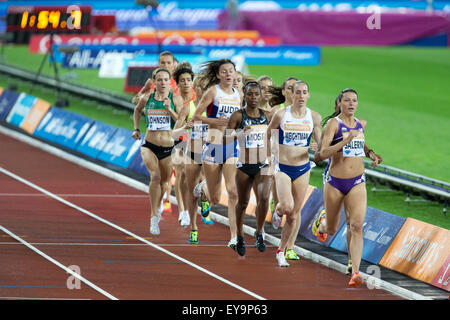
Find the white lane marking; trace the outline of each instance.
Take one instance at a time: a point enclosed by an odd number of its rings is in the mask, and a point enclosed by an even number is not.
[[[89,286],[100,293],[112,300],[118,300],[118,299],[99,287],[83,277],[77,273],[66,267],[62,264],[56,260],[46,254],[16,235],[7,229],[0,225],[0,230],[6,233],[18,241],[44,258],[48,260],[75,277]]]
[[[148,195],[118,194],[56,194],[57,196],[64,197],[75,197],[106,198],[143,198],[147,199]],[[0,193],[0,197],[43,197],[47,196],[45,194],[37,193]]]
[[[149,241],[109,221],[94,214],[89,211],[78,206],[46,190],[23,178],[1,167],[0,168],[0,172],[13,178],[37,190],[62,203],[91,217],[140,241],[147,244],[152,247],[176,259],[181,261],[194,268],[198,270],[243,292],[257,299],[262,300],[266,300],[266,299],[234,283],[212,272],[189,261]]]

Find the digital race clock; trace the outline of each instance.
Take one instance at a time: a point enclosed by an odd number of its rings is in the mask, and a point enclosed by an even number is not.
[[[89,6],[83,6],[72,5],[68,6],[59,6],[55,7],[45,6],[12,6],[8,7],[7,18],[7,32],[11,32],[15,34],[16,40],[19,38],[28,40],[31,33],[89,33],[91,29],[91,12],[92,8]],[[28,42],[28,41],[14,41],[17,42]]]

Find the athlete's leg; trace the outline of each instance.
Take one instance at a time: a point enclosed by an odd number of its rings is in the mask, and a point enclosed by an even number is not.
[[[161,192],[161,176],[159,168],[159,162],[155,154],[149,149],[145,147],[141,147],[141,156],[146,167],[149,172],[150,176],[149,190],[148,188],[151,207],[151,217],[157,217],[157,210],[160,206]]]
[[[293,249],[294,247],[301,224],[301,210],[303,203],[307,190],[309,183],[310,174],[310,170],[298,178],[294,181],[292,186],[293,190],[294,204],[293,214],[297,216],[296,222],[293,229],[288,241],[287,245],[287,249]]]
[[[247,208],[252,188],[252,178],[240,170],[238,169],[236,172],[236,177],[235,181],[237,190],[238,201],[235,207],[236,221],[236,230],[238,236],[244,236],[243,228],[243,224],[245,213],[246,208]]]
[[[187,200],[190,219],[190,224],[191,230],[198,230],[196,219],[198,208],[197,197],[196,199],[193,195],[194,186],[195,187],[199,181],[199,174],[201,171],[201,166],[193,162],[189,163],[190,158],[186,160],[189,162],[185,164],[185,174],[187,187],[185,192],[187,195],[188,200]]]
[[[264,225],[267,215],[269,207],[269,202],[272,186],[272,180],[273,180],[271,175],[262,174],[261,171],[255,176],[253,183],[253,189],[255,196],[257,200],[257,204],[255,212],[257,222],[256,233],[262,233]]]
[[[366,187],[365,183],[360,183],[351,189],[351,191],[346,195],[347,201],[346,203],[349,211],[349,218],[351,233],[351,239],[349,247],[349,251],[351,255],[352,259],[352,272],[356,274],[359,270],[363,247],[363,236],[362,231],[366,212],[367,202]]]
[[[292,185],[291,180],[289,176],[282,172],[278,172],[274,174],[277,187],[277,193],[279,201],[274,214],[286,215],[286,220],[282,230],[280,243],[278,249],[284,252],[286,248],[288,240],[296,221],[296,217],[292,213],[294,206],[294,199],[292,193]]]
[[[327,182],[324,186],[323,197],[324,195],[324,202],[326,214],[326,219],[320,223],[319,230],[321,233],[325,233],[333,235],[337,232],[339,221],[340,212],[343,204],[344,196],[341,192],[332,186]]]
[[[237,199],[236,182],[236,163],[238,158],[234,157],[227,159],[223,167],[223,175],[228,196],[228,217],[230,226],[231,240],[237,236],[236,219],[236,215],[235,211],[238,198]]]
[[[212,205],[218,204],[220,201],[222,190],[222,165],[220,164],[211,163],[203,161],[203,168],[205,176],[209,199]]]
[[[182,182],[184,171],[184,159],[183,155],[182,150],[178,148],[174,148],[173,152],[172,153],[172,160],[175,171],[175,184],[174,186],[176,199],[177,201],[179,213],[185,210],[187,210],[187,202],[185,206],[183,199]]]

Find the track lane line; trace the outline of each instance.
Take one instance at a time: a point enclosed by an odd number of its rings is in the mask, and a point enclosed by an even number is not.
[[[60,202],[97,220],[136,239],[190,266],[222,282],[259,300],[266,300],[265,298],[256,294],[214,273],[175,254],[133,233],[105,219],[98,216],[93,213],[70,202],[23,178],[1,167],[0,168],[0,172],[44,194]]]
[[[59,267],[75,277],[103,295],[107,297],[112,300],[118,300],[117,298],[107,292],[88,280],[83,277],[77,273],[66,267],[62,264],[56,260],[46,254],[27,242],[13,233],[7,229],[0,225],[0,230],[1,230],[30,249],[41,256]]]

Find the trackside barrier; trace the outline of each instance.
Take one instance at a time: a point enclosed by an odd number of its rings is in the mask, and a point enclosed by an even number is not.
[[[409,218],[405,219],[369,207],[364,224],[364,232],[365,250],[363,254],[363,258],[386,267],[395,270],[449,291],[450,259],[450,230],[441,228]],[[140,142],[131,138],[131,131],[115,127],[53,107],[47,107],[44,115],[42,109],[46,104],[39,99],[22,93],[15,99],[4,99],[3,94],[10,95],[7,90],[3,90],[0,101],[9,101],[9,113],[4,117],[8,123],[20,128],[29,115],[38,114],[40,119],[39,124],[34,121],[35,129],[29,134],[82,153],[92,158],[101,160],[129,169],[134,166],[134,170],[143,164],[136,164],[140,158],[139,146]],[[300,235],[317,242],[311,231],[312,223],[323,208],[323,195],[321,189],[310,187],[302,207],[302,227],[300,231]],[[330,237],[324,245],[340,250],[345,251],[345,211],[341,210],[339,230],[334,237]]]
[[[411,277],[437,286],[447,291],[450,291],[450,271],[449,267],[450,249],[450,230],[442,228],[410,218],[407,218],[402,227],[378,264],[407,275]]]

